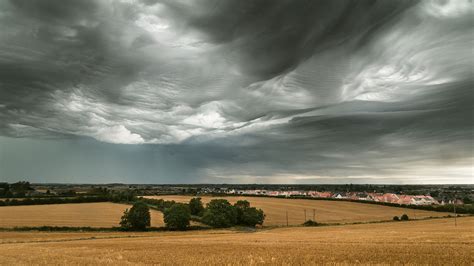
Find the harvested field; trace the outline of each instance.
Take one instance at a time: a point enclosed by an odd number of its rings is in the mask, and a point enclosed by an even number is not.
[[[76,204],[62,204],[40,205],[16,206],[8,206],[0,207],[0,227],[31,226],[59,226],[82,227],[115,227],[119,226],[119,222],[124,210],[131,207],[129,205],[110,203],[78,203]],[[163,217],[161,212],[151,210],[152,217],[151,218],[152,226],[164,226]]]
[[[107,233],[97,234],[96,239],[76,240],[82,233],[69,233],[62,235],[63,240],[57,237],[63,233],[40,233],[30,232],[28,236],[19,237],[13,232],[0,232],[0,239],[6,238],[11,242],[19,238],[24,242],[29,242],[27,238],[36,239],[40,238],[45,242],[17,243],[1,243],[2,254],[0,261],[1,265],[28,264],[50,265],[55,264],[73,265],[82,264],[104,264],[115,265],[138,264],[187,265],[251,265],[255,264],[272,265],[354,264],[389,264],[472,265],[472,247],[474,243],[474,217],[458,218],[458,226],[454,227],[454,219],[436,219],[432,220],[337,226],[313,227],[292,227],[258,231],[254,233],[234,232],[226,230],[154,233],[145,233],[132,237],[126,233],[110,233],[112,238],[104,239]],[[46,242],[51,235],[51,242]]]
[[[224,198],[233,204],[238,200],[248,200],[252,206],[263,209],[266,215],[266,217],[264,225],[286,225],[286,212],[288,212],[288,224],[293,225],[302,224],[305,220],[305,214],[304,210],[306,209],[306,219],[313,219],[313,209],[315,212],[315,218],[317,222],[332,223],[348,223],[374,221],[390,220],[395,216],[400,216],[405,213],[411,218],[442,217],[450,214],[439,212],[418,210],[370,204],[342,201],[313,200],[301,199],[287,199],[263,197],[232,197],[212,197],[206,196],[201,198],[205,204],[215,198]],[[190,196],[174,196],[148,196],[145,198],[152,198],[170,200],[174,200],[178,202],[189,202]]]

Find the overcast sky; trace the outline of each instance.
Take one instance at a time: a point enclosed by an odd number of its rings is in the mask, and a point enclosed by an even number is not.
[[[100,183],[115,182],[140,183],[473,183],[474,29],[474,3],[463,0],[426,1],[322,0],[79,0],[0,0],[0,181]]]

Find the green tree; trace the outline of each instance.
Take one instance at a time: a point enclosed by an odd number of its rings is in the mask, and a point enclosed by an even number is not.
[[[237,221],[237,214],[235,208],[227,200],[223,199],[213,199],[208,203],[202,219],[203,222],[211,226],[221,228],[234,226]]]
[[[135,196],[135,192],[130,190],[126,190],[128,191],[118,192],[112,192],[109,196],[109,197],[112,202],[120,202],[125,203],[132,202],[137,200],[137,197]]]
[[[10,189],[16,192],[22,192],[34,190],[31,186],[29,182],[25,181],[18,181],[20,182],[13,183],[10,185]]]
[[[149,208],[145,203],[141,202],[135,202],[129,211],[128,209],[125,210],[120,222],[121,227],[126,230],[144,230],[151,225],[151,218]]]
[[[400,218],[398,216],[394,216],[393,219],[395,221],[400,221]]]
[[[463,198],[464,205],[465,204],[472,204],[473,202],[470,197],[467,196]]]
[[[249,208],[250,208],[250,203],[246,200],[238,200],[234,205],[235,209],[236,207],[237,220],[237,224],[242,224],[243,222],[244,211]]]
[[[237,224],[248,226],[254,226],[263,224],[265,218],[265,214],[264,213],[261,209],[257,209],[253,207],[250,207],[250,203],[248,201],[244,200],[238,200],[234,205],[234,206],[236,210],[237,220]]]
[[[5,182],[0,182],[0,196],[5,196],[8,191],[9,193],[9,188],[10,188],[9,184]]]
[[[241,218],[241,224],[243,225],[255,227],[257,225],[262,225],[264,221],[265,217],[265,216],[264,212],[260,209],[256,209],[255,207],[250,207],[246,209],[245,209]]]
[[[123,214],[119,223],[121,228],[125,230],[127,230],[131,229],[132,226],[129,217],[129,209],[126,209]]]
[[[192,198],[189,203],[189,208],[192,215],[201,216],[203,215],[204,209],[203,202],[202,204],[201,198]]]
[[[176,203],[169,208],[165,209],[164,214],[164,221],[167,227],[171,229],[185,230],[190,224],[191,214],[189,206],[185,204],[180,203]]]
[[[250,206],[250,202],[249,202],[246,200],[238,200],[234,205],[235,207],[242,208],[249,208]]]
[[[403,214],[400,218],[400,220],[405,221],[409,220],[409,218],[407,214]]]

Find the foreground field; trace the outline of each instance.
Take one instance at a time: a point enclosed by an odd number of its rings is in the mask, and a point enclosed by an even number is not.
[[[105,203],[81,203],[79,204],[62,204],[40,205],[16,206],[10,206],[0,207],[0,227],[31,226],[61,226],[84,227],[108,227],[119,226],[119,222],[124,210],[131,207],[123,204]],[[162,213],[157,211],[151,211],[152,226],[164,226]]]
[[[264,225],[286,225],[286,212],[288,212],[288,224],[293,225],[302,224],[305,220],[305,209],[307,219],[313,219],[313,209],[316,221],[327,223],[348,223],[373,221],[390,220],[395,216],[400,216],[405,213],[411,218],[441,217],[450,214],[445,213],[384,206],[380,205],[359,203],[343,201],[310,200],[304,199],[288,199],[261,197],[214,197],[217,198],[226,198],[229,202],[234,203],[238,200],[244,199],[249,201],[252,206],[263,209],[266,215],[266,217]],[[188,202],[191,196],[174,196],[148,196],[145,198],[161,198],[167,200],[173,200],[179,202]],[[201,198],[205,203],[209,202],[213,197],[206,196]]]
[[[225,230],[156,233],[66,233],[0,232],[1,248],[0,265],[24,264],[40,264],[44,265],[59,264],[67,265],[82,264],[103,264],[116,265],[137,264],[188,265],[241,265],[264,264],[283,265],[336,264],[399,264],[470,265],[473,260],[472,256],[474,217],[458,218],[458,226],[454,227],[454,219],[437,219],[433,220],[321,227],[311,228],[297,227],[281,228],[248,233]]]

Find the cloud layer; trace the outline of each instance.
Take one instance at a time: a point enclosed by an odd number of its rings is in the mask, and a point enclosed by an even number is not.
[[[473,182],[466,169],[472,168],[473,96],[473,5],[471,1],[349,1],[258,0],[228,1],[195,0],[191,1],[116,0],[100,1],[30,1],[16,0],[0,2],[0,134],[8,138],[32,138],[53,143],[91,138],[99,142],[140,146],[143,156],[149,156],[148,149],[158,149],[172,155],[177,167],[150,179],[150,183],[160,181],[163,176],[175,176],[179,167],[189,169],[189,182],[257,182],[332,182],[354,180],[358,182],[429,182]],[[19,175],[13,167],[3,175]],[[132,181],[140,178],[131,174],[127,178]],[[151,160],[147,165],[129,167],[151,167]],[[83,176],[78,169],[73,175]],[[105,144],[104,149],[116,149]]]

